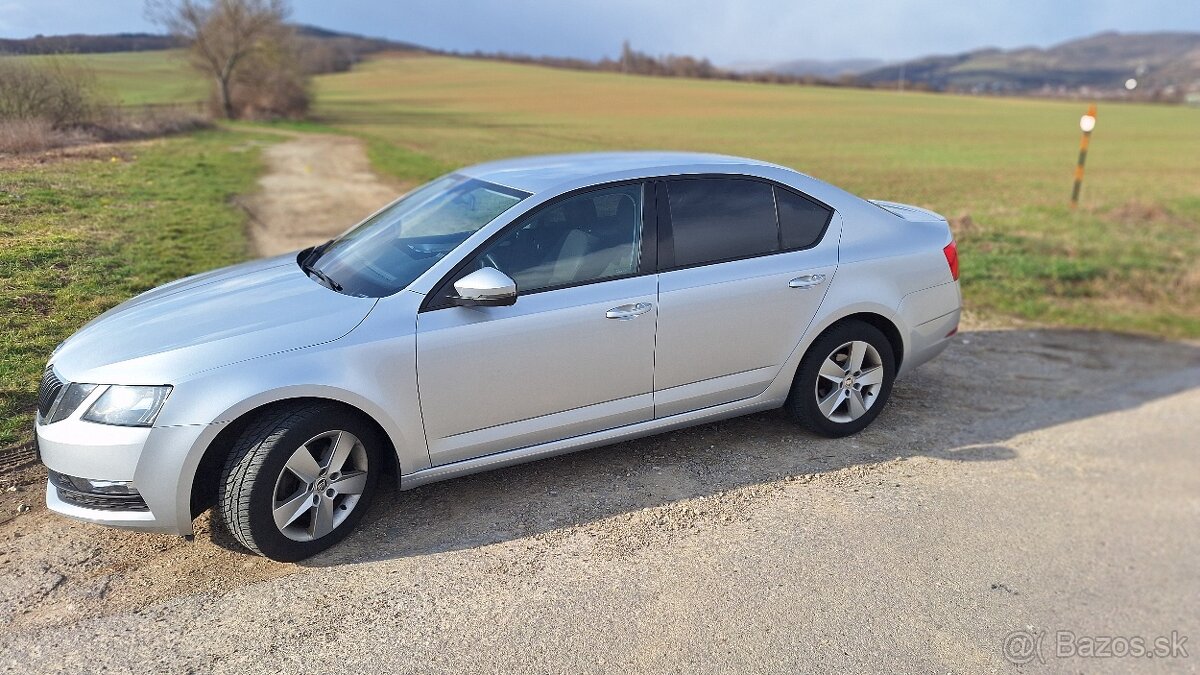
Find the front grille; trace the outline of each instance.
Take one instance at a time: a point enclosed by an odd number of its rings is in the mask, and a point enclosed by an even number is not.
[[[38,394],[38,409],[39,415],[43,418],[47,417],[64,384],[55,374],[51,366],[47,366],[42,377]]]
[[[149,510],[147,505],[139,494],[106,494],[82,490],[70,477],[50,470],[49,475],[51,484],[56,488],[59,499],[68,504],[90,509],[110,511],[137,511],[144,512]]]

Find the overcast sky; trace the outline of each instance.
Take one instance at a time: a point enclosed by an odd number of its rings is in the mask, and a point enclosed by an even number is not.
[[[1102,31],[1117,30],[1124,32],[1163,30],[1200,31],[1200,0],[817,0],[292,0],[293,20],[327,28],[403,40],[441,49],[498,51],[593,58],[616,55],[623,40],[629,39],[635,48],[654,54],[676,53],[708,57],[718,64],[803,58],[908,58],[927,54],[959,52],[985,46],[1044,46]],[[37,34],[133,32],[157,30],[143,18],[143,0],[0,0],[0,37],[26,37]]]

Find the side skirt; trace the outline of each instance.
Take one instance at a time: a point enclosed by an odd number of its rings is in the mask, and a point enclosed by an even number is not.
[[[402,490],[412,489],[426,484],[499,468],[515,465],[691,426],[781,407],[785,399],[771,396],[769,390],[758,396],[689,412],[546,443],[502,452],[425,469],[401,476],[400,485]]]

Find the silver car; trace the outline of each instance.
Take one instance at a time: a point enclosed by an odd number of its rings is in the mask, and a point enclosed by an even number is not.
[[[603,153],[513,159],[466,168],[419,187],[322,246],[189,277],[146,292],[103,314],[55,349],[40,386],[36,433],[42,459],[50,471],[46,503],[57,513],[99,524],[191,536],[193,518],[212,506],[225,527],[251,551],[279,560],[301,560],[343,539],[364,515],[382,473],[394,474],[403,488],[784,405],[799,424],[820,435],[841,436],[863,430],[883,409],[894,381],[941,351],[957,329],[961,305],[955,245],[944,217],[912,206],[868,201],[785,167],[743,158],[687,153]]]

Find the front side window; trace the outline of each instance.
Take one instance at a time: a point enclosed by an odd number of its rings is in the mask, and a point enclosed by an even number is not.
[[[417,189],[332,242],[306,263],[335,289],[350,295],[376,297],[391,295],[406,287],[475,232],[527,197],[527,193],[460,175],[452,174],[435,180]]]
[[[515,281],[520,294],[632,275],[639,269],[641,245],[643,186],[639,183],[604,188],[567,198],[540,210],[530,218],[487,246],[463,272],[466,273],[485,266],[499,269]]]
[[[679,267],[747,257],[774,252],[780,250],[779,231],[771,185],[758,181],[734,178],[696,178],[667,182],[674,252],[674,264]]]

